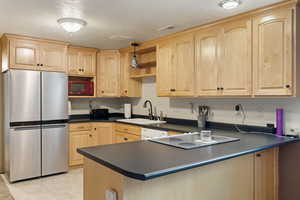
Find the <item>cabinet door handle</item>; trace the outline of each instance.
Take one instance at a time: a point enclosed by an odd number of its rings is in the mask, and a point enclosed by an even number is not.
[[[286,85],[286,88],[290,88],[291,86],[290,85]]]
[[[103,89],[101,92],[102,93],[104,93]]]
[[[89,133],[89,137],[92,137],[91,133],[90,135]]]
[[[43,66],[43,64],[40,64],[40,66]]]
[[[127,139],[129,138],[124,138],[125,141],[129,140]]]
[[[173,89],[170,89],[171,92],[175,92],[177,90]]]
[[[37,64],[37,66],[40,66],[40,64]]]
[[[129,91],[126,90],[123,92],[127,93]]]
[[[224,90],[224,88],[222,87],[219,89]]]
[[[219,86],[217,89],[218,90],[220,90]]]
[[[261,157],[261,154],[256,154],[256,157]]]

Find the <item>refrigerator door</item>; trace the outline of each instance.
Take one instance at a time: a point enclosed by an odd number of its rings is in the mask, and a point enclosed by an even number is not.
[[[68,171],[68,148],[69,150],[68,143],[68,128],[67,124],[54,124],[52,125],[43,125],[42,128],[42,176],[59,173]]]
[[[20,70],[10,70],[8,78],[8,91],[9,99],[8,99],[10,106],[10,122],[28,122],[39,121],[41,120],[40,111],[40,72],[36,71]]]
[[[11,128],[9,134],[9,138],[10,144],[9,149],[10,165],[9,174],[8,174],[10,182],[41,176],[41,128],[40,126],[29,126],[25,127],[21,127]]]
[[[42,92],[42,121],[61,120],[68,119],[68,88],[67,84],[68,80],[67,76],[65,73],[53,72],[42,72],[42,84],[41,88]]]

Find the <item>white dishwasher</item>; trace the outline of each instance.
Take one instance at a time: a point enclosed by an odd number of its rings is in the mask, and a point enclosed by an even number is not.
[[[168,132],[166,131],[156,130],[154,129],[142,128],[141,135],[141,139],[143,140],[147,140],[157,138],[164,137],[168,136]]]

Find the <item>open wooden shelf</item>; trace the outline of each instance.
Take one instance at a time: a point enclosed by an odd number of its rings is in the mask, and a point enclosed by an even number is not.
[[[157,66],[156,57],[156,46],[152,46],[144,49],[140,49],[137,51],[136,52],[138,64],[138,67],[136,68],[131,68],[129,65],[130,69],[129,70],[130,74],[130,78],[137,79],[148,77],[155,77],[156,75],[156,64]]]
[[[148,77],[155,77],[156,75],[156,73],[153,73],[149,74],[145,74],[135,75],[131,75],[130,78],[136,79]]]
[[[149,62],[143,63],[139,63],[138,68],[141,67],[139,68],[147,67],[156,66],[156,61],[151,61]]]

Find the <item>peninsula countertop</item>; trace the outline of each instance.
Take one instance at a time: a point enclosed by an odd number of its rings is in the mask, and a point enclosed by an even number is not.
[[[189,169],[239,156],[290,143],[300,141],[298,139],[287,137],[277,137],[271,134],[255,133],[242,133],[231,131],[213,130],[213,134],[232,137],[237,137],[241,139],[238,141],[204,147],[188,150],[177,148],[148,141],[144,141],[132,142],[108,145],[92,147],[78,149],[78,152],[84,156],[121,174],[128,177],[140,180],[146,180]]]

